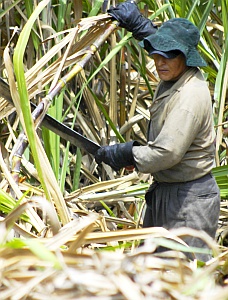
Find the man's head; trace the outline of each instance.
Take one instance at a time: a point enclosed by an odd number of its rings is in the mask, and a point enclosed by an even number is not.
[[[164,53],[153,53],[152,55],[153,59],[154,59],[157,72],[160,79],[164,81],[175,81],[179,79],[182,75],[188,68],[188,66],[186,66],[186,60],[184,55],[183,55],[180,51],[178,55],[177,51],[176,53]]]
[[[197,46],[200,38],[200,36],[198,28],[186,19],[182,18],[175,18],[166,22],[158,29],[156,33],[146,37],[143,41],[140,42],[140,45],[148,51],[149,55],[160,54],[167,58],[174,58],[176,53],[180,52],[185,56],[187,66],[199,67],[206,66],[206,62],[202,58],[197,50]]]

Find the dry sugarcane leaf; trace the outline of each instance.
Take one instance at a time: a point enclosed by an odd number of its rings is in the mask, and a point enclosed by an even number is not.
[[[40,71],[50,59],[64,47],[71,42],[78,33],[81,24],[79,21],[79,24],[69,32],[67,36],[61,40],[62,41],[50,49],[37,63],[25,74],[29,92],[30,98],[35,96],[36,94],[40,93],[40,85],[43,87],[52,81],[54,76],[55,76],[58,68],[62,61],[63,57],[58,58],[53,64],[48,67],[46,67],[44,71]],[[68,57],[66,57],[65,63],[62,69],[63,70],[72,66],[79,62],[82,57],[88,52],[88,48],[101,34],[105,30],[101,26],[97,31],[95,27],[92,31],[83,38],[76,43],[69,53]],[[87,25],[92,26],[95,24],[93,19],[90,24],[88,21]],[[103,18],[94,18],[99,22]]]
[[[116,188],[122,184],[126,182],[130,182],[133,183],[138,180],[138,176],[136,172],[132,172],[131,174],[124,176],[120,178],[116,178],[112,180],[104,181],[96,183],[92,185],[81,188],[66,196],[65,199],[66,201],[70,201],[76,198],[80,195],[86,194],[91,192],[95,193],[97,192],[111,189]]]
[[[149,228],[138,229],[118,230],[120,231],[103,232],[91,233],[87,234],[86,238],[85,239],[86,243],[106,243],[110,241],[121,241],[137,239],[135,240],[144,239],[145,239],[151,236],[156,237],[163,236],[174,240],[182,244],[185,244],[182,240],[171,233],[167,230],[161,227],[153,227]]]
[[[72,237],[75,233],[85,229],[85,231],[88,226],[90,232],[90,225],[94,223],[98,218],[98,214],[91,213],[85,217],[83,217],[79,219],[74,220],[68,223],[64,226],[62,228],[59,232],[59,233],[54,236],[47,241],[45,242],[45,246],[50,250],[55,250],[59,249],[62,245],[66,244]]]

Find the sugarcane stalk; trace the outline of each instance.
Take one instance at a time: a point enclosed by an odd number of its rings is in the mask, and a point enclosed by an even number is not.
[[[85,55],[83,55],[81,60],[75,64],[75,66],[64,76],[58,81],[55,87],[51,90],[49,92],[43,100],[39,104],[32,113],[32,117],[34,121],[35,128],[37,128],[41,123],[48,109],[51,104],[53,99],[66,85],[66,84],[80,72],[95,53],[98,49],[110,35],[117,27],[119,22],[113,20],[106,28],[102,35],[99,36],[88,49]],[[21,160],[22,156],[28,145],[28,140],[24,132],[22,131],[19,136],[18,141],[15,146],[13,150],[11,173],[16,183],[20,182],[19,181],[19,176],[20,172]]]
[[[28,141],[27,138],[24,139],[25,136],[23,132],[19,137],[18,139],[19,143],[17,150],[13,156],[12,160],[11,171],[12,176],[15,182],[18,183],[19,181],[20,168],[21,164],[21,160],[22,156],[28,145]]]

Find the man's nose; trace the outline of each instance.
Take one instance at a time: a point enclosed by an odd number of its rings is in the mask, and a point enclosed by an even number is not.
[[[163,65],[164,64],[165,64],[166,59],[164,59],[166,58],[161,55],[158,55],[156,58],[156,64],[159,66]]]

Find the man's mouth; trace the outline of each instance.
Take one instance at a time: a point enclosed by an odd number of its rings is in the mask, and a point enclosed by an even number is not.
[[[168,70],[166,69],[159,69],[158,72],[163,73],[164,72],[168,72]]]

